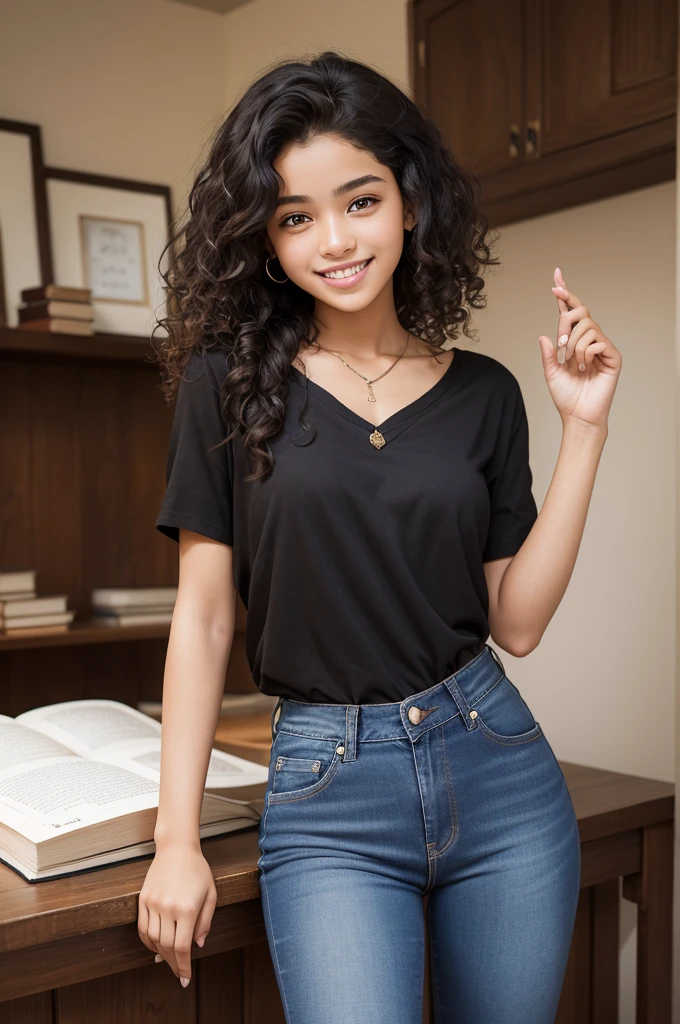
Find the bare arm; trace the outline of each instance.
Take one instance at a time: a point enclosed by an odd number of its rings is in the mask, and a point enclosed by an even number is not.
[[[589,310],[574,293],[567,289],[561,270],[556,267],[553,291],[558,303],[558,343],[556,348],[548,336],[539,336],[546,382],[563,424],[562,440],[556,467],[542,508],[522,546],[513,557],[484,564],[489,589],[490,631],[494,640],[511,654],[521,658],[535,649],[561,601],[572,574],[583,533],[599,461],[608,435],[608,416],[622,366],[621,354],[590,314]]]
[[[208,767],[221,705],[225,675],[233,639],[235,608],[231,547],[181,528],[179,532],[180,563],[178,592],[170,630],[163,686],[161,766],[159,805],[154,836],[156,851],[139,896],[138,931],[142,943],[165,960],[184,986],[190,982],[192,940],[202,947],[209,932],[217,898],[213,874],[200,845],[200,813]]]
[[[569,421],[564,427],[558,460],[545,500],[534,525],[518,552],[511,558],[485,563],[485,571],[489,593],[489,627],[493,641],[514,656],[522,657],[534,650],[562,600],[573,571],[583,533],[599,460],[608,434],[608,427],[593,427]]]
[[[157,845],[168,841],[199,844],[199,818],[208,766],[220,712],[226,671],[233,638],[235,609],[231,547],[181,528],[179,544],[179,587],[169,637],[163,687],[161,773],[159,807],[154,837]]]

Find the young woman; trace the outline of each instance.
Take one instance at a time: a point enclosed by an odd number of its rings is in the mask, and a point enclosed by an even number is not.
[[[503,363],[481,352],[450,345],[460,329],[469,336],[470,309],[483,307],[481,268],[492,261],[477,200],[478,181],[456,165],[435,128],[397,87],[367,66],[327,51],[312,60],[278,62],[250,87],[218,131],[192,189],[183,248],[170,284],[170,309],[160,350],[168,394],[178,393],[168,461],[167,491],[155,526],[179,543],[180,575],[164,678],[162,778],[155,853],[139,899],[139,937],[188,984],[192,941],[205,944],[217,896],[199,840],[199,811],[233,635],[235,589],[248,609],[246,647],[253,680],[265,694],[275,695],[269,780],[259,833],[261,894],[271,954],[288,1023],[420,1024],[425,940],[422,894],[428,893],[433,1002],[437,1021],[465,1024],[548,1024],[556,1014],[572,933],[580,882],[579,834],[568,788],[550,744],[486,638],[518,658],[535,650],[564,593],[576,561],[622,356],[555,270],[559,343],[539,338],[545,380],[564,427],[556,469],[539,515],[532,495],[527,420],[519,384]]]

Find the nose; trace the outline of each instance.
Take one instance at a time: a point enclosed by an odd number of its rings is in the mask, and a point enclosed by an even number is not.
[[[355,250],[356,243],[347,223],[344,218],[333,215],[329,215],[323,222],[319,247],[319,253],[324,258],[339,259]]]

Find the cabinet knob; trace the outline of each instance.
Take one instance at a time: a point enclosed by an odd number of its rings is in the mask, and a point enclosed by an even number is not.
[[[527,122],[526,138],[525,145],[525,150],[527,154],[535,154],[538,144],[538,137],[540,129],[540,121],[536,119]]]
[[[518,125],[514,123],[510,125],[509,134],[510,132],[509,154],[511,158],[516,158],[518,155],[518,144],[520,136],[519,127]]]

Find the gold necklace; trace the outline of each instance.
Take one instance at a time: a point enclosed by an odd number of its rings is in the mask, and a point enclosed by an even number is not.
[[[409,337],[407,332],[406,339],[406,343],[403,350],[394,362],[388,369],[378,376],[370,380],[359,371],[349,365],[343,357],[329,350],[324,350],[340,358],[344,365],[361,377],[367,382],[368,392],[368,396],[367,400],[370,402],[377,402],[372,388],[372,384],[383,377],[393,369],[399,359],[401,359],[408,345]]]
[[[323,350],[340,358],[344,365],[361,377],[367,382],[368,392],[368,402],[375,402],[376,400],[372,387],[372,384],[386,375],[402,357],[408,345],[409,339],[409,335],[406,331],[406,343],[403,350],[391,366],[385,371],[377,377],[370,379],[348,364],[344,358],[336,353],[319,346]],[[371,443],[375,448],[380,449],[386,444],[386,440],[381,432],[376,427],[373,432],[368,436]]]

